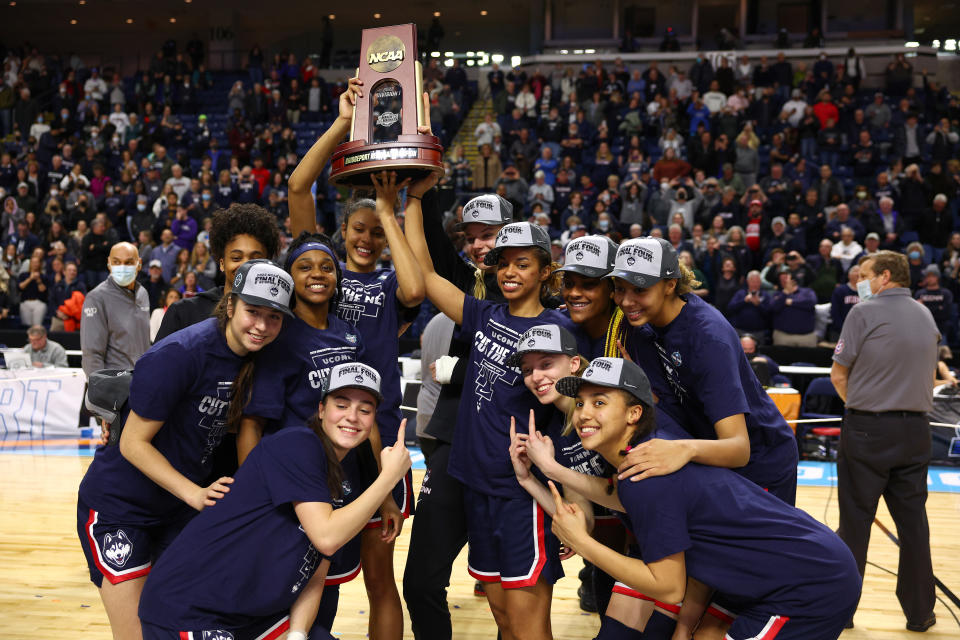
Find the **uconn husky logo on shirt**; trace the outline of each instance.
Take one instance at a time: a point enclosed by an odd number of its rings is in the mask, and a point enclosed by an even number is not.
[[[687,391],[680,381],[679,374],[677,370],[682,364],[682,357],[679,351],[675,351],[672,355],[668,355],[666,349],[659,339],[654,339],[654,341],[665,378],[677,399],[683,405],[687,399]]]
[[[352,485],[348,479],[344,479],[341,484],[341,489],[342,493],[341,497],[337,498],[336,497],[332,498],[332,504],[335,509],[343,507],[349,498],[352,492]]]
[[[343,297],[338,306],[338,313],[342,319],[355,325],[364,316],[374,318],[379,317],[381,308],[384,302],[385,296],[383,289],[383,281],[388,276],[384,272],[376,282],[364,285],[360,280],[350,279],[343,279],[342,284]]]
[[[477,361],[478,371],[475,381],[477,398],[477,413],[481,411],[484,401],[492,401],[497,382],[501,380],[506,384],[511,386],[517,383],[520,374],[516,368],[506,366],[505,361],[507,357],[515,351],[521,334],[508,327],[493,320],[489,320],[486,327],[486,332],[478,330],[475,334],[474,343],[474,351],[481,356]]]
[[[204,395],[196,409],[202,416],[198,424],[201,429],[207,430],[207,438],[201,463],[205,464],[221,440],[226,426],[226,416],[230,401],[232,381],[219,381],[217,385],[217,396]]]
[[[117,530],[115,534],[106,533],[103,539],[103,555],[110,563],[119,568],[123,567],[131,555],[133,550],[133,545],[126,533],[122,530]]]

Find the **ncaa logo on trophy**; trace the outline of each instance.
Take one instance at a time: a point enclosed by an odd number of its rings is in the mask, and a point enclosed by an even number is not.
[[[382,171],[396,171],[399,181],[408,178],[417,180],[429,173],[443,173],[442,147],[437,136],[417,133],[417,126],[427,124],[428,114],[424,112],[423,99],[422,66],[417,57],[416,27],[414,23],[362,30],[361,57],[356,75],[363,82],[364,94],[357,98],[349,141],[340,144],[332,155],[330,178],[331,183],[357,187],[372,186],[370,174]]]

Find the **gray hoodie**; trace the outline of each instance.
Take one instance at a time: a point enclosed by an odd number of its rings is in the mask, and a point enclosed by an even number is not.
[[[137,283],[134,291],[118,286],[111,276],[105,281],[93,289],[85,298],[81,323],[82,368],[88,377],[94,372],[101,369],[133,369],[135,362],[150,346],[150,333],[149,320],[150,312],[149,297],[145,288]]]
[[[686,200],[682,202],[677,200],[676,189],[670,189],[667,194],[670,201],[670,208],[668,220],[668,224],[671,222],[675,213],[679,212],[683,215],[684,221],[683,227],[689,232],[695,223],[695,214],[699,209],[703,197],[699,189],[691,185],[685,185],[677,188],[682,188],[685,192],[687,196]]]

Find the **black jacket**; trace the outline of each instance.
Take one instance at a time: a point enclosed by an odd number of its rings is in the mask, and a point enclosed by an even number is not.
[[[939,213],[928,207],[923,213],[920,219],[918,232],[920,242],[941,249],[945,248],[948,241],[953,230],[953,216],[951,211],[946,207]]]
[[[209,318],[213,316],[213,312],[223,295],[223,287],[218,287],[200,293],[193,297],[181,300],[170,306],[164,314],[160,328],[155,338],[155,343],[175,332]]]
[[[435,191],[431,190],[424,194],[422,202],[424,233],[435,271],[468,295],[473,295],[476,268],[464,261],[446,234]],[[425,433],[444,443],[452,444],[459,405],[472,343],[471,336],[462,336],[458,324],[454,329],[448,355],[459,358],[449,383],[441,385],[435,408],[430,421],[425,428]],[[487,300],[504,302],[494,274],[484,275]]]

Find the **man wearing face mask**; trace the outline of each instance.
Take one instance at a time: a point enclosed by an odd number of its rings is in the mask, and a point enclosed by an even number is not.
[[[108,261],[111,276],[91,291],[84,300],[81,324],[82,367],[87,376],[100,369],[132,369],[136,361],[150,346],[150,334],[149,323],[150,305],[148,293],[136,280],[141,267],[141,262],[136,246],[123,242],[114,245],[110,251]]]
[[[197,219],[202,227],[204,220],[212,217],[215,212],[219,209],[214,200],[212,190],[205,186],[202,190],[200,194],[199,202],[193,213],[193,217]]]
[[[71,108],[63,107],[53,121],[51,128],[51,133],[61,141],[65,140],[71,136],[76,130],[77,124],[71,115]]]
[[[935,599],[926,505],[927,491],[927,470],[931,453],[931,434],[926,414],[933,409],[933,376],[937,363],[937,345],[941,335],[928,308],[913,300],[909,291],[910,275],[906,257],[892,251],[881,251],[861,261],[857,288],[860,302],[850,309],[834,352],[831,380],[846,405],[837,464],[840,536],[850,548],[863,576],[870,533],[879,498],[883,496],[900,537],[900,558],[896,592],[907,621],[907,630],[922,632],[937,622],[933,610]]]
[[[691,230],[695,221],[695,213],[700,207],[702,200],[701,194],[690,177],[684,178],[673,178],[666,193],[669,201],[670,212],[668,217],[672,220],[675,213],[682,213],[684,220],[684,229]]]
[[[133,206],[127,205],[127,226],[130,238],[138,238],[142,231],[151,231],[157,222],[156,218],[148,206],[148,200],[147,196],[143,194],[139,194],[135,198]]]
[[[50,185],[47,195],[41,204],[41,209],[46,211],[51,202],[55,202],[57,206],[61,211],[66,209],[66,201],[57,184]]]
[[[851,216],[861,221],[865,226],[869,226],[871,218],[876,214],[878,207],[877,201],[872,198],[866,185],[862,184],[858,184],[853,195],[853,199],[847,203]]]

